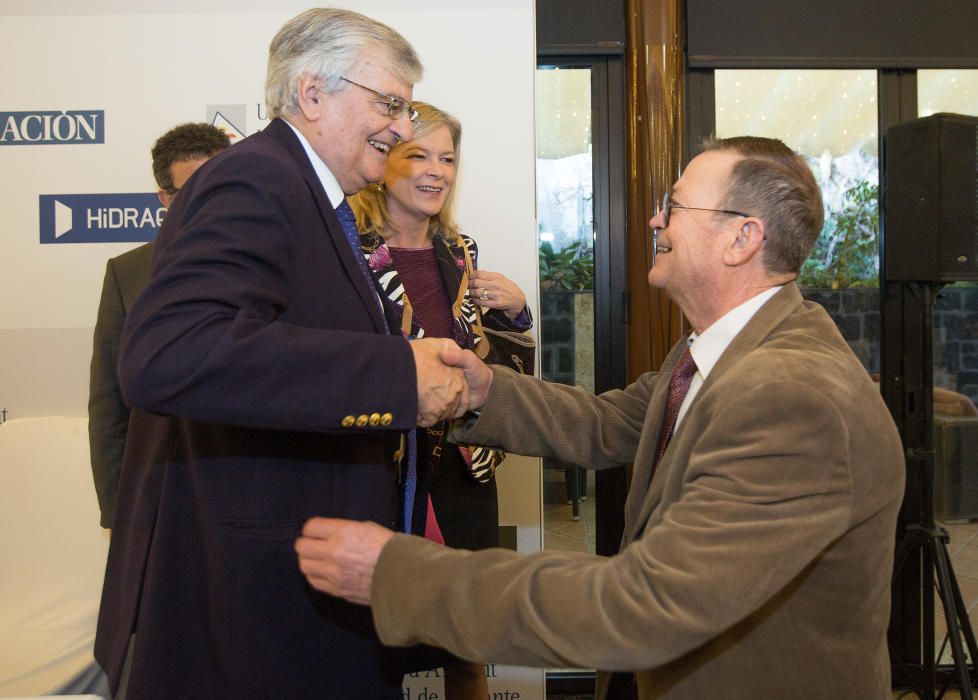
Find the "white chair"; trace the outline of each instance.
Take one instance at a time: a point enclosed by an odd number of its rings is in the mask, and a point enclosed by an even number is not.
[[[10,420],[0,425],[0,697],[38,695],[64,688],[66,682],[92,670],[92,651],[109,537],[99,526],[99,512],[90,468],[86,417],[49,417]]]

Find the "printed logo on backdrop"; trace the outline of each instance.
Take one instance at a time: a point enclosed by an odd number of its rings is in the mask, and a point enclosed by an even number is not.
[[[267,124],[268,120],[263,103],[255,103],[252,112],[248,104],[206,105],[207,122],[220,129],[227,134],[232,144],[236,143],[251,134],[261,130]],[[258,125],[249,131],[249,112],[252,118],[251,123]]]
[[[146,242],[154,239],[167,211],[160,203],[156,193],[129,193],[125,194],[91,194],[39,195],[40,244],[65,243]]]
[[[104,144],[104,110],[54,110],[50,111],[0,111],[0,145],[98,144]]]
[[[542,696],[542,672],[538,669],[518,668],[487,663],[484,667],[489,689],[489,697],[493,700],[539,700]],[[405,673],[400,700],[441,700],[445,697],[443,669],[439,668],[418,672]]]

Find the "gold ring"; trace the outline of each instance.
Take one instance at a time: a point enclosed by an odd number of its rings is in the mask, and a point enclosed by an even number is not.
[[[489,294],[488,290],[484,288],[481,293],[480,297],[482,300],[486,300],[489,298]]]

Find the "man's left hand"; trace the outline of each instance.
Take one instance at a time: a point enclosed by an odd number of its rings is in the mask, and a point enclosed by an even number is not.
[[[347,600],[354,603],[370,605],[373,574],[381,550],[394,533],[376,523],[324,518],[312,518],[304,525],[301,537],[296,541],[295,548],[299,558],[299,566],[309,582],[315,589]]]

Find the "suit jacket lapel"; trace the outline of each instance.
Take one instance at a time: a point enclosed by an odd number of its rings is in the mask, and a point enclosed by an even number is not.
[[[460,346],[471,348],[470,334],[472,330],[472,318],[469,314],[474,313],[474,304],[468,294],[467,285],[463,287],[463,269],[457,261],[464,259],[461,250],[456,247],[465,243],[453,244],[436,235],[432,242],[441,279],[451,307],[460,294],[465,294],[461,309],[462,318],[455,318],[452,327],[453,337]],[[402,280],[389,257],[389,252],[380,255],[376,264],[371,265],[370,260],[384,243],[383,239],[375,233],[369,232],[360,234],[361,249],[378,288],[387,301],[398,309],[398,317],[392,321],[392,325],[400,326],[403,321],[405,292]],[[410,336],[423,337],[425,332],[417,316],[412,314]]]
[[[465,238],[455,241],[449,241],[437,236],[435,240],[436,256],[440,272],[447,294],[453,317],[452,331],[454,340],[463,348],[473,349],[478,331],[475,324],[478,311],[469,293],[468,282],[464,265],[465,253],[463,247],[467,245]]]
[[[436,258],[441,276],[447,292],[450,304],[454,302],[462,283],[462,270],[458,267],[456,258],[449,244],[440,237],[436,237],[433,243],[436,253]]]
[[[674,469],[686,469],[684,464],[673,464],[676,453],[667,450],[656,472],[652,475],[652,465],[665,406],[669,379],[686,343],[685,337],[670,352],[662,368],[662,381],[658,382],[652,395],[640,445],[637,451],[635,469],[626,505],[623,545],[640,537],[654,510],[660,505],[667,476]],[[761,307],[725,350],[697,394],[697,400],[707,392],[748,353],[758,347],[803,301],[796,284],[790,282]],[[696,404],[695,400],[683,421],[695,420]]]
[[[625,506],[624,542],[630,541],[629,535],[640,521],[640,514],[650,509],[650,504],[657,503],[661,496],[661,486],[656,493],[654,489],[659,481],[653,478],[653,462],[666,404],[669,380],[686,344],[686,335],[670,351],[659,372],[659,378],[651,395],[640,442],[633,467],[633,473]]]
[[[360,233],[360,249],[382,301],[392,333],[401,333],[409,337],[424,337],[424,330],[413,315],[409,320],[410,326],[405,328],[404,320],[406,291],[392,260],[390,252],[383,238],[374,232]]]
[[[317,208],[325,230],[351,282],[356,289],[377,332],[387,333],[387,323],[381,312],[376,300],[376,291],[364,276],[343,231],[342,226],[338,219],[319,178],[315,172],[304,149],[289,125],[280,119],[275,119],[264,130],[283,144],[295,161],[306,182]]]
[[[766,337],[786,319],[804,301],[795,283],[788,283],[762,306],[748,323],[732,341],[715,366],[710,375],[710,379],[721,376],[737,363],[743,356],[763,343]]]

